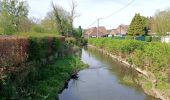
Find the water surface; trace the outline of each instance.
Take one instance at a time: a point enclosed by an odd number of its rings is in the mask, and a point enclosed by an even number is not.
[[[82,56],[81,58],[83,62],[89,65],[89,68],[81,71],[78,74],[79,79],[77,80],[70,80],[69,84],[67,89],[66,89],[60,94],[59,95],[59,100],[157,100],[145,94],[141,88],[133,81],[137,79],[136,77],[137,75],[135,71],[126,67],[122,65],[118,62],[114,61],[109,57],[95,50],[91,49],[85,50],[87,49],[83,49],[82,52]]]

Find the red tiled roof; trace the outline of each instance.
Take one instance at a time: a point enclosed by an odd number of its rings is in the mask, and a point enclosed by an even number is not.
[[[97,34],[97,27],[93,27],[89,29],[83,34],[90,34],[88,35]],[[107,34],[107,31],[105,27],[104,26],[100,26],[102,27],[99,27],[98,32],[99,30],[99,34],[105,34],[103,35]]]
[[[128,30],[128,25],[122,25],[124,24],[120,25],[116,28],[118,29],[113,29],[110,34],[118,34],[116,33],[126,34]]]

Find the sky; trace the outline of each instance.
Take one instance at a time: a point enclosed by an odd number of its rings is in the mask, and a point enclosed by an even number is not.
[[[164,10],[170,8],[170,0],[75,0],[77,4],[78,5],[76,9],[78,14],[80,15],[79,17],[75,19],[74,24],[75,27],[81,26],[84,28],[88,28],[97,26],[97,23],[95,23],[92,25],[91,25],[96,19],[101,18],[105,18],[100,20],[99,24],[100,26],[104,26],[108,29],[112,29],[118,27],[118,25],[123,24],[129,25],[135,13],[139,13],[144,16],[152,16],[157,12],[155,11]],[[53,3],[62,7],[68,11],[70,11],[70,0],[28,0],[29,8],[29,17],[33,17],[37,18],[42,19],[46,16],[47,12],[51,11],[52,10],[51,6],[51,2],[55,2]],[[131,2],[132,2],[129,6],[115,14],[107,18],[106,18],[105,17],[124,7]]]

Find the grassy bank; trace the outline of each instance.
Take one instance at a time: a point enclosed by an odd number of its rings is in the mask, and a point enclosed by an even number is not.
[[[148,77],[149,81],[147,79],[145,82],[141,82],[144,88],[145,87],[152,89],[152,85],[151,88],[149,82],[151,82],[155,81],[155,85],[154,88],[155,88],[162,93],[165,97],[170,98],[170,93],[169,95],[170,87],[170,77],[169,79],[170,73],[170,63],[169,65],[170,59],[170,55],[169,57],[170,51],[170,44],[155,42],[149,42],[151,43],[134,40],[119,40],[108,38],[101,38],[97,39],[89,39],[89,44],[90,44],[97,47],[98,48],[104,49],[106,51],[112,54],[122,58],[130,64],[134,66],[136,67],[134,68],[139,68],[149,73]]]
[[[64,87],[64,82],[69,79],[71,72],[79,70],[83,67],[83,63],[79,60],[80,53],[79,53],[81,49],[79,47],[75,45],[75,43],[70,40],[66,39],[66,41],[64,37],[49,37],[51,36],[45,37],[47,36],[39,37],[34,36],[32,37],[27,37],[5,36],[1,36],[0,39],[0,49],[1,47],[0,54],[1,55],[0,62],[0,100],[13,99],[25,100],[36,99],[34,100],[40,99],[38,100],[47,99],[54,99],[56,96],[59,90]]]
[[[57,93],[64,87],[65,82],[69,79],[71,74],[76,70],[79,70],[83,68],[84,66],[84,64],[80,61],[79,57],[73,56],[68,56],[63,58],[55,60],[54,62],[39,70],[38,77],[39,75],[39,80],[35,81],[34,83],[29,85],[29,89],[30,89],[27,94],[29,94],[25,97],[37,100],[53,100],[58,97]]]
[[[58,93],[64,87],[65,83],[70,77],[70,76],[72,73],[85,67],[85,66],[78,56],[67,56],[63,58],[56,59],[47,65],[37,64],[37,63],[33,66],[31,66],[31,70],[26,78],[24,83],[19,82],[22,76],[18,76],[14,77],[16,78],[15,82],[6,82],[2,84],[1,85],[1,89],[4,90],[0,92],[1,96],[0,95],[0,100],[12,99],[25,100],[53,100],[57,98],[58,98],[57,92]],[[18,83],[17,84],[17,85],[14,84]]]

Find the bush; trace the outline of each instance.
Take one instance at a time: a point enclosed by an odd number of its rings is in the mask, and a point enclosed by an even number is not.
[[[57,52],[58,51],[59,51],[61,44],[61,43],[59,39],[60,38],[54,37],[52,40],[52,50],[53,54]]]
[[[150,36],[145,36],[145,41],[147,42],[151,42],[152,41],[152,37]]]
[[[119,40],[124,39],[126,38],[124,37],[118,36],[114,36],[113,39],[121,39]]]
[[[32,31],[38,33],[45,33],[46,31],[44,28],[39,25],[35,25],[32,27]]]
[[[134,40],[134,36],[125,36],[125,39],[130,40]]]
[[[28,52],[29,58],[28,57],[29,61],[35,60],[38,61],[36,60],[41,60],[43,58],[48,58],[53,52],[53,54],[57,52],[58,51],[60,47],[60,43],[61,43],[59,39],[60,38],[55,37],[51,38],[47,37],[35,38],[37,37],[30,37],[29,40],[29,45],[28,49],[29,48]]]
[[[152,41],[155,42],[160,42],[161,41],[161,37],[159,36],[154,36],[156,37],[152,37]]]

